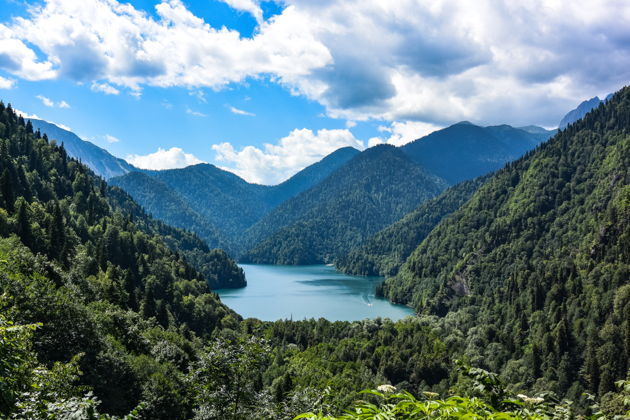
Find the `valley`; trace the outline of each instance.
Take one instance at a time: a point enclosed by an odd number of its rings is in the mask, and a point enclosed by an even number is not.
[[[153,419],[307,419],[416,418],[418,413],[434,418],[624,418],[630,413],[630,90],[627,86],[605,100],[590,100],[564,118],[562,130],[460,122],[398,147],[382,143],[361,150],[343,146],[276,185],[255,184],[212,164],[198,163],[181,168],[160,170],[138,169],[62,129],[25,118],[10,105],[0,101],[0,414],[6,418]]]

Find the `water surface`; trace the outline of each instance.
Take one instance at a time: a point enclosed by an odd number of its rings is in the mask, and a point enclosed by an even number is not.
[[[397,319],[413,314],[412,310],[406,306],[392,304],[385,299],[375,297],[375,288],[383,278],[350,276],[337,271],[334,267],[324,265],[302,266],[289,266],[242,264],[248,283],[246,288],[217,290],[223,302],[245,318],[252,317],[267,321],[286,319],[300,320],[311,318],[325,318],[332,321],[339,320],[351,321],[377,317]]]

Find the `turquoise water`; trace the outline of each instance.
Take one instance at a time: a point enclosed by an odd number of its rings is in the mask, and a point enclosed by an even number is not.
[[[400,319],[414,312],[406,306],[392,304],[385,299],[375,297],[375,288],[382,278],[350,276],[336,271],[334,267],[323,265],[303,266],[254,265],[242,264],[248,283],[246,288],[217,290],[223,302],[245,318],[252,317],[267,321],[286,319],[300,320],[311,318],[325,318],[332,321],[339,320],[349,321],[380,317],[394,319]]]

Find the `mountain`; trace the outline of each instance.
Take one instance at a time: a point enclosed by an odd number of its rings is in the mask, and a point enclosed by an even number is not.
[[[562,119],[559,124],[559,128],[562,129],[566,128],[569,124],[573,123],[581,119],[589,112],[600,105],[602,101],[597,96],[579,104],[578,107],[568,112]]]
[[[194,231],[213,246],[218,245],[236,253],[243,232],[259,220],[279,204],[318,183],[332,172],[344,164],[360,151],[348,147],[337,150],[316,163],[302,170],[286,181],[276,186],[266,186],[248,183],[232,173],[208,164],[195,165],[180,169],[131,173],[111,179],[111,183],[124,189],[152,214],[167,223]]]
[[[423,203],[417,208],[396,222],[377,233],[363,244],[339,256],[335,260],[336,269],[350,274],[374,276],[393,276],[409,256],[441,220],[462,206],[482,184],[489,178],[485,176],[458,184],[448,189],[436,197]]]
[[[428,171],[446,180],[451,184],[478,177],[498,169],[507,163],[519,157],[550,137],[554,133],[539,127],[535,130],[527,130],[519,129],[506,125],[483,127],[478,126],[465,121],[432,133],[424,137],[402,146],[402,150],[413,160]]]
[[[440,193],[447,186],[444,181],[430,174],[415,164],[397,148],[386,144],[370,148],[355,157],[316,186],[283,203],[253,226],[246,232],[248,244],[253,244],[250,251],[241,257],[241,261],[260,263],[293,264],[307,264],[327,262],[342,251],[365,240],[380,229],[398,219],[424,201]]]
[[[559,124],[559,129],[564,129],[569,125],[581,119],[589,112],[593,109],[597,107],[603,102],[607,101],[613,96],[610,93],[603,101],[598,97],[596,96],[579,104],[578,107],[568,112],[562,119]]]
[[[314,186],[330,175],[331,173],[345,164],[361,152],[353,147],[345,147],[337,150],[326,156],[322,160],[311,165],[300,171],[287,180],[280,184],[271,188],[271,197],[270,202],[275,206],[300,193]]]
[[[83,140],[72,132],[59,127],[56,125],[42,120],[34,119],[30,119],[32,126],[35,131],[39,130],[42,134],[46,134],[49,139],[56,140],[59,144],[63,143],[64,147],[70,156],[75,158],[85,164],[97,174],[107,180],[113,177],[122,175],[132,171],[139,170],[125,161],[112,155],[104,149],[97,146],[90,142]]]
[[[185,373],[192,365],[192,357],[201,339],[222,328],[238,329],[240,317],[221,303],[217,295],[210,291],[207,281],[239,280],[244,274],[223,252],[209,252],[204,242],[190,233],[164,225],[152,219],[120,189],[109,186],[86,166],[69,157],[64,148],[40,135],[8,106],[0,103],[0,306],[0,351],[2,355],[0,413],[1,418],[101,418],[83,404],[98,405],[87,392],[93,392],[105,413],[125,415],[144,401],[142,418],[192,418],[180,402]],[[70,405],[68,411],[49,405],[59,399]],[[22,409],[20,416],[4,415]],[[198,272],[192,264],[204,264]],[[201,271],[212,274],[213,278],[202,276]]]
[[[396,276],[385,281],[384,295],[397,302],[409,304],[419,312],[447,315],[462,325],[479,328],[477,346],[488,351],[477,360],[508,376],[518,386],[550,389],[575,400],[585,391],[602,395],[615,390],[614,381],[625,377],[629,367],[630,341],[630,158],[630,88],[624,88],[610,99],[533,151],[494,174],[461,208],[445,219],[432,231],[406,261]]]

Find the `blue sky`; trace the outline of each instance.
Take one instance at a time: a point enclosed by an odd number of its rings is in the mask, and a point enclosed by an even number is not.
[[[204,161],[229,169],[253,182],[276,183],[341,146],[362,148],[384,142],[399,145],[463,119],[484,125],[506,123],[518,126],[532,124],[553,128],[564,114],[584,99],[611,92],[627,84],[630,74],[630,6],[629,2],[600,0],[586,2],[537,0],[524,4],[481,0],[477,2],[440,1],[306,0],[262,1],[256,0],[148,1],[118,2],[114,0],[53,0],[34,2],[0,0],[0,98],[26,113],[70,128],[78,135],[137,165],[152,168],[169,168]]]

